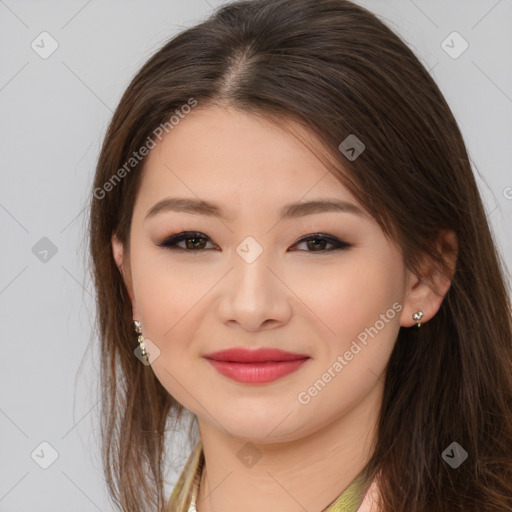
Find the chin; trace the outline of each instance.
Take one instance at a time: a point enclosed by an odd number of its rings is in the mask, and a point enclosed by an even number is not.
[[[290,413],[294,407],[281,406],[277,408],[270,408],[258,411],[248,405],[246,408],[242,407],[236,407],[236,413],[233,408],[220,414],[211,413],[218,422],[213,425],[218,428],[220,424],[229,434],[238,439],[256,444],[268,444],[278,442],[286,442],[293,441],[307,435],[301,418],[295,415]],[[210,417],[207,421],[211,421]]]

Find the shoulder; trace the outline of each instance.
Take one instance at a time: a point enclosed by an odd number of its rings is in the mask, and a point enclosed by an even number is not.
[[[379,489],[377,481],[378,475],[373,480],[368,489],[359,508],[358,507],[357,512],[379,512],[379,508],[378,504],[379,498]]]
[[[202,443],[200,440],[192,450],[178,479],[174,487],[168,502],[166,510],[168,512],[182,512],[188,510],[193,490],[194,478],[201,469],[204,461],[204,456],[202,450]]]

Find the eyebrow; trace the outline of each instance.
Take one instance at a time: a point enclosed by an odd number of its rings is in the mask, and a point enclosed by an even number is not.
[[[219,205],[200,199],[190,198],[168,197],[158,202],[147,211],[144,221],[162,212],[181,212],[199,215],[203,215],[225,219],[227,218],[225,213]],[[331,212],[341,212],[364,216],[365,215],[362,209],[352,203],[335,199],[320,198],[311,201],[294,203],[286,205],[281,209],[280,213],[281,219],[290,219],[318,213]]]

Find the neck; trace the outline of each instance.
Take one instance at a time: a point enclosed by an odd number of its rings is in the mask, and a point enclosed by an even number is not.
[[[198,419],[205,460],[196,506],[198,512],[252,512],[261,511],[302,512],[306,510],[323,510],[345,490],[365,467],[374,450],[376,426],[382,401],[382,386],[378,385],[357,405],[339,417],[335,417],[325,426],[297,439],[272,441],[271,437],[252,439],[242,439],[230,435],[215,424]],[[241,450],[261,457],[254,463],[250,458],[241,460],[237,454]]]

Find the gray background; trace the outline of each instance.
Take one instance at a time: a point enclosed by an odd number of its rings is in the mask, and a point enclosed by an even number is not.
[[[86,272],[87,256],[84,235],[88,198],[102,137],[120,96],[139,67],[173,34],[207,16],[219,3],[212,0],[120,1],[40,1],[0,0],[0,113],[1,125],[0,222],[2,243],[0,273],[1,366],[0,371],[0,511],[111,511],[99,461],[97,422],[98,342],[91,333],[94,316],[93,287]],[[500,252],[511,268],[512,174],[511,170],[512,112],[512,57],[512,0],[359,0],[360,4],[375,12],[404,38],[430,70],[453,110],[466,142]],[[172,489],[190,448],[180,443],[168,464],[167,493]],[[450,57],[440,44],[455,30],[469,43],[469,48],[457,58]],[[32,42],[48,50],[51,42],[40,33],[46,30],[58,44],[58,49],[45,60],[31,46]],[[39,465],[51,462],[52,448],[59,456],[46,470]],[[457,51],[461,42],[448,43]]]

